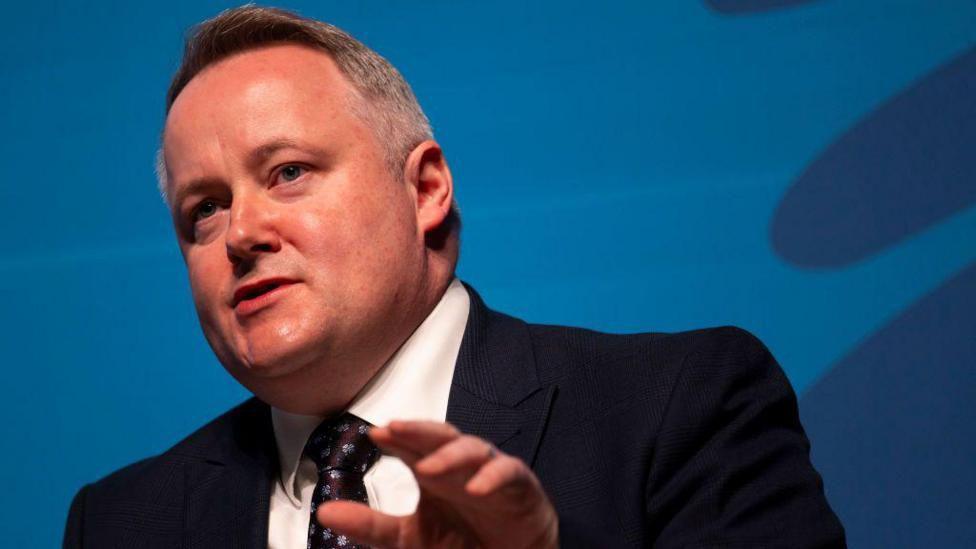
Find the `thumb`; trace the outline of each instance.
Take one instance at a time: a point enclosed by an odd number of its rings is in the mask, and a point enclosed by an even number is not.
[[[405,518],[389,515],[370,509],[367,505],[348,501],[332,501],[322,503],[317,509],[316,518],[321,525],[353,539],[358,544],[374,546],[378,548],[397,547],[400,537],[401,527]]]

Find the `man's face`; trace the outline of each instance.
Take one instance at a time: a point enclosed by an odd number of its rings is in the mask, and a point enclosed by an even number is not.
[[[240,382],[257,393],[273,380],[309,368],[328,368],[332,382],[358,388],[372,376],[388,343],[386,334],[402,320],[424,272],[423,232],[418,227],[415,189],[390,174],[374,132],[351,109],[356,100],[350,84],[326,54],[296,45],[278,45],[242,53],[210,66],[192,79],[175,101],[166,122],[164,148],[173,216],[196,307],[205,335],[221,361]]]

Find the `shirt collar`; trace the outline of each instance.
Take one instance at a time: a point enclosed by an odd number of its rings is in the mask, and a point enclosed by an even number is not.
[[[423,322],[354,399],[347,411],[374,425],[385,425],[395,419],[445,421],[454,369],[470,307],[470,299],[460,280],[454,279],[438,303]],[[301,494],[297,479],[298,470],[306,440],[324,418],[289,413],[272,407],[272,421],[278,450],[280,467],[280,480],[285,493],[294,505],[301,506]]]

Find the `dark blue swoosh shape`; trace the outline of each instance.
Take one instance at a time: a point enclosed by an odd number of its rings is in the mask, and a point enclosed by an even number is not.
[[[823,475],[828,497],[846,527],[850,547],[972,547],[976,537],[973,497],[976,492],[976,371],[976,263],[927,296],[870,338],[833,368],[801,400],[802,419],[813,444],[813,462]]]
[[[857,261],[918,232],[973,203],[976,198],[976,53],[976,47],[929,75],[920,82],[887,102],[846,133],[813,162],[788,190],[775,212],[771,228],[771,239],[776,252],[791,263],[807,267],[838,267]]]
[[[712,10],[727,14],[747,14],[773,10],[812,2],[816,0],[706,0],[705,3]]]

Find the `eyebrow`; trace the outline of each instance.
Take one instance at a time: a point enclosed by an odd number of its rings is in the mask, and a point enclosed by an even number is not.
[[[252,170],[263,163],[278,151],[286,149],[297,149],[318,156],[327,156],[327,152],[320,148],[300,142],[290,138],[277,138],[268,141],[254,148],[247,154],[246,165]],[[192,180],[178,189],[173,198],[173,205],[179,207],[188,195],[200,192],[209,187],[218,186],[222,182],[220,178],[210,177],[204,177]]]
[[[261,164],[278,151],[285,149],[297,149],[318,156],[325,156],[328,154],[323,149],[289,138],[277,138],[268,141],[254,148],[247,156],[247,165],[252,168]]]

